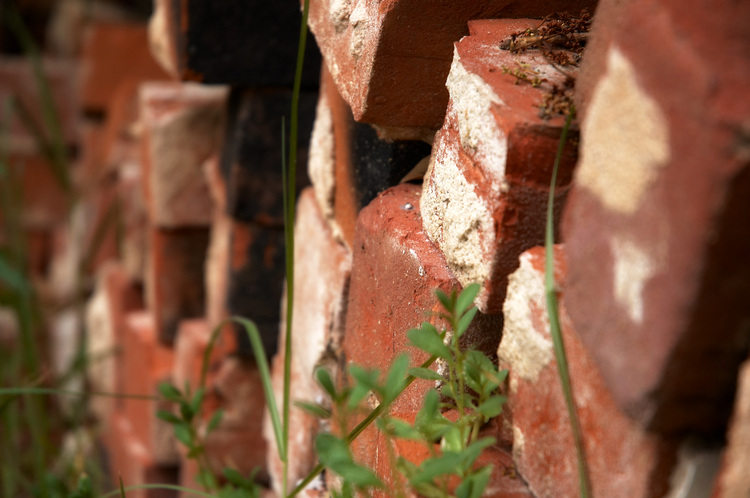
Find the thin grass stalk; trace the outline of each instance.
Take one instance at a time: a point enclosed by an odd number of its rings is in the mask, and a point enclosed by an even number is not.
[[[562,336],[554,277],[554,193],[559,165],[566,141],[570,125],[575,111],[571,110],[566,119],[562,132],[554,164],[548,200],[545,239],[545,290],[550,328],[550,332],[553,342],[558,371],[561,382],[572,429],[576,451],[579,479],[579,490],[581,498],[588,498],[590,494],[590,482],[586,460],[582,432],[573,395],[564,343]]]
[[[307,33],[307,24],[309,9],[309,0],[304,0],[302,15],[300,27],[297,58],[292,96],[289,142],[289,160],[288,167],[284,168],[286,178],[285,229],[286,285],[286,321],[284,359],[283,414],[283,442],[280,446],[284,447],[282,494],[286,496],[289,464],[287,456],[288,452],[291,386],[292,340],[293,311],[294,305],[294,220],[296,208],[296,183],[298,127],[299,101]]]

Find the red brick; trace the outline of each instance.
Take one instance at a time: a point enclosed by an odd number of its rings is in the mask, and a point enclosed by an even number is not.
[[[750,478],[746,471],[750,466],[750,361],[746,361],[741,367],[739,376],[737,393],[731,422],[727,435],[727,446],[723,454],[721,471],[716,483],[716,487],[711,497],[718,498],[740,498],[750,495]]]
[[[82,50],[83,65],[82,86],[82,102],[85,109],[95,111],[106,111],[115,94],[120,86],[129,82],[169,79],[167,75],[153,59],[150,53],[146,27],[134,24],[100,22],[88,28],[85,34]]]
[[[309,172],[321,209],[331,225],[337,238],[342,239],[350,248],[353,242],[356,220],[360,209],[368,204],[381,192],[387,188],[396,185],[424,158],[430,155],[430,145],[420,140],[383,140],[372,126],[356,122],[348,105],[339,94],[329,72],[324,68],[321,81],[321,93],[318,104],[316,120],[311,138]]]
[[[548,323],[544,290],[544,248],[538,247],[522,254],[520,268],[511,275],[504,308],[505,324],[498,354],[500,367],[509,369],[509,393],[503,416],[509,419],[513,429],[513,458],[518,470],[536,497],[552,497],[579,496],[575,445],[560,382]],[[565,276],[566,270],[561,247],[555,248],[555,278],[557,285],[563,336],[577,410],[582,430],[587,464],[594,496],[623,497],[640,497],[661,496],[668,490],[669,476],[675,449],[658,436],[645,431],[618,408],[602,379],[596,364],[573,327],[566,311]]]
[[[526,249],[543,243],[548,188],[564,117],[558,116],[546,121],[539,116],[538,107],[553,84],[561,85],[565,77],[540,54],[530,51],[515,54],[498,48],[500,41],[513,33],[539,25],[537,20],[495,20],[469,23],[472,34],[456,44],[453,65],[446,84],[451,95],[445,122],[435,140],[430,166],[426,175],[421,203],[425,230],[442,251],[449,266],[463,286],[479,282],[483,288],[476,301],[481,310],[496,313],[500,310],[507,285],[507,275],[518,266],[518,256]],[[576,158],[576,148],[569,144],[563,157],[558,185],[563,187],[569,183]],[[537,87],[521,83],[502,68],[517,68],[519,64],[545,80]],[[555,199],[558,211],[566,195],[562,188]]]
[[[146,83],[140,86],[140,116],[143,129],[144,178],[150,216],[152,223],[160,227],[173,228],[188,226],[205,226],[210,224],[212,211],[211,200],[204,172],[204,163],[217,153],[224,128],[224,107],[227,93],[224,88],[165,82],[161,83]]]
[[[352,109],[356,120],[391,127],[427,128],[436,129],[441,127],[448,99],[444,84],[451,65],[452,44],[468,34],[467,23],[470,19],[493,18],[543,17],[556,11],[579,12],[584,6],[593,11],[596,1],[554,0],[542,2],[473,1],[437,3],[433,2],[392,1],[385,4],[372,0],[357,2],[328,0],[311,3],[309,23],[339,90]]]
[[[417,327],[428,318],[424,313],[440,309],[433,291],[438,288],[447,292],[458,285],[441,255],[422,231],[419,210],[420,188],[413,185],[405,184],[387,190],[360,212],[354,239],[352,271],[343,348],[346,362],[386,371],[397,354],[407,352],[415,365],[427,359],[427,355],[409,345],[406,333],[410,328]],[[390,477],[383,437],[373,426],[366,430],[351,446],[357,460],[374,469],[388,481]],[[417,381],[394,403],[392,411],[401,418],[412,419],[420,408],[423,395],[433,385],[426,381]]]
[[[244,475],[248,475],[253,469],[260,468],[258,479],[267,479],[266,464],[266,446],[262,429],[265,406],[264,396],[259,372],[254,363],[240,358],[228,357],[221,362],[209,385],[208,395],[216,399],[217,403],[216,407],[224,410],[223,418],[218,427],[205,438],[206,456],[211,468],[219,471],[226,467],[234,468]]]
[[[326,399],[326,395],[314,379],[313,373],[317,365],[324,363],[328,366],[334,366],[333,355],[340,351],[343,334],[343,323],[346,304],[346,291],[351,269],[351,256],[348,250],[335,239],[318,206],[312,188],[304,190],[298,202],[297,215],[295,226],[295,239],[299,242],[295,245],[294,314],[292,333],[293,342],[291,398],[296,401],[320,402]],[[314,450],[314,441],[319,429],[318,420],[293,406],[291,412],[289,456],[288,485],[290,489],[314,467],[317,461]],[[282,465],[278,458],[272,427],[268,419],[264,431],[268,447],[269,470],[275,490],[280,493],[283,479]],[[274,359],[272,375],[277,402],[281,405],[283,398],[283,374],[284,352],[283,347]],[[284,343],[285,321],[282,316],[280,345]]]
[[[69,206],[68,199],[64,189],[52,171],[50,163],[41,154],[35,153],[23,154],[12,154],[8,159],[9,170],[18,186],[23,203],[23,210],[19,213],[22,223],[29,228],[43,229],[48,230],[56,226],[60,226],[66,221]]]
[[[168,467],[156,465],[152,456],[144,444],[135,437],[133,432],[134,428],[128,419],[120,415],[115,415],[113,419],[112,432],[108,440],[109,469],[112,483],[118,486],[121,478],[124,487],[148,484],[177,484],[177,469],[173,467]],[[171,498],[177,496],[174,491],[162,489],[135,489],[127,492],[128,498]]]
[[[199,317],[204,314],[205,300],[204,267],[209,236],[208,229],[203,228],[157,229],[153,227],[150,231],[149,265],[146,285],[148,309],[153,313],[157,326],[159,340],[165,344],[172,344],[178,325],[181,319]]]
[[[172,378],[176,386],[182,389],[186,382],[194,391],[200,384],[200,377],[204,362],[204,356],[212,336],[214,329],[205,318],[185,319],[180,322],[174,346],[174,352],[175,358]],[[219,335],[213,345],[208,367],[209,372],[214,370],[219,362],[236,349],[236,343],[234,335],[228,331],[232,328],[227,326]]]
[[[563,232],[570,269],[567,302],[571,319],[596,361],[619,406],[651,430],[673,432],[723,433],[730,413],[737,368],[746,355],[747,334],[738,332],[750,316],[744,297],[750,290],[750,263],[743,255],[750,251],[745,215],[750,209],[750,177],[747,166],[747,118],[750,108],[746,82],[750,79],[748,16],[748,5],[722,1],[707,9],[686,9],[684,4],[671,1],[642,0],[626,4],[603,0],[594,25],[580,80],[582,112],[581,159],[564,217]]]
[[[123,358],[118,352],[124,339],[125,316],[129,312],[141,308],[143,299],[139,290],[128,277],[123,268],[115,262],[110,262],[100,268],[97,275],[95,291],[86,308],[87,351],[90,358],[97,358],[89,365],[87,375],[92,391],[108,393],[123,392],[126,386],[122,368]],[[118,398],[100,397],[94,396],[91,401],[92,410],[106,427],[112,411],[121,409],[124,401]]]
[[[79,67],[75,62],[62,60],[46,59],[41,61],[43,74],[47,81],[59,123],[63,142],[73,145],[78,141],[79,125]],[[13,96],[26,108],[37,125],[48,133],[52,133],[45,124],[40,88],[31,64],[27,58],[12,58],[2,57],[0,61],[0,101]],[[35,141],[33,134],[14,111],[11,116],[9,148],[11,152],[27,153],[38,145]]]
[[[155,324],[152,315],[146,311],[129,312],[125,317],[124,332],[120,350],[123,382],[123,391],[127,394],[159,396],[158,385],[163,382],[170,382],[174,361],[173,350],[158,343]],[[123,409],[120,413],[132,424],[133,437],[142,443],[157,464],[177,465],[178,459],[172,426],[156,417],[157,409],[169,409],[170,403],[162,403],[146,400],[124,398]]]

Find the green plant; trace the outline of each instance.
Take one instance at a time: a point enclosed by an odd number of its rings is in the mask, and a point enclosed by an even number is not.
[[[377,426],[388,438],[389,452],[393,440],[397,438],[415,440],[425,446],[430,456],[418,465],[400,457],[394,463],[401,475],[394,477],[393,482],[404,484],[421,495],[431,497],[451,496],[452,492],[460,498],[481,496],[492,470],[489,466],[477,468],[476,461],[483,450],[494,443],[494,439],[480,437],[480,429],[485,422],[501,413],[505,397],[497,392],[508,372],[499,370],[484,353],[472,349],[464,350],[459,347],[459,342],[478,310],[471,305],[480,288],[474,283],[459,294],[454,291],[449,296],[437,290],[436,294],[444,309],[438,316],[447,326],[440,330],[428,321],[406,333],[413,345],[431,355],[421,366],[409,368],[407,355],[398,356],[385,374],[356,365],[349,367],[349,381],[341,388],[336,388],[328,372],[321,369],[316,370],[317,380],[330,397],[334,407],[333,414],[320,405],[300,404],[309,412],[317,416],[334,417],[339,434],[348,434],[341,438],[328,433],[319,435],[315,443],[321,463],[343,477],[341,496],[351,496],[353,492],[367,493],[374,488],[383,488],[384,484],[372,471],[356,463],[348,446],[364,428],[361,423],[350,433],[346,433],[347,421],[360,411],[363,400],[371,394],[377,398],[379,406],[362,421],[368,424],[378,417]],[[413,424],[388,415],[389,407],[416,378],[439,383],[440,387],[429,389]],[[446,366],[444,375],[428,368],[438,361]],[[451,491],[449,483],[452,476],[461,482]],[[452,421],[443,414],[448,410],[455,414]]]
[[[558,170],[570,126],[575,113],[575,109],[572,103],[562,131],[554,164],[548,200],[545,239],[545,290],[550,328],[559,375],[568,412],[575,444],[578,467],[580,497],[587,498],[590,494],[590,482],[586,460],[582,432],[573,396],[567,360],[560,322],[557,297],[554,278],[554,194]]]

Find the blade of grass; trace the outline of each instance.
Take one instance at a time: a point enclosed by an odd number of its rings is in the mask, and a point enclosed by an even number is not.
[[[291,387],[292,331],[294,300],[294,220],[296,208],[296,180],[298,128],[299,101],[307,33],[307,24],[309,9],[309,0],[304,0],[302,15],[300,27],[298,47],[292,98],[289,141],[289,165],[282,164],[283,171],[286,181],[284,188],[285,208],[285,244],[286,276],[287,288],[285,344],[284,355],[283,420],[282,444],[278,445],[284,448],[284,452],[279,454],[283,462],[283,471],[282,494],[286,496],[288,476],[288,465],[286,449],[288,448]]]
[[[245,328],[249,338],[261,379],[268,410],[269,410],[280,459],[285,462],[287,453],[286,441],[283,437],[283,432],[276,402],[271,383],[271,376],[260,335],[257,328],[253,322],[241,317],[234,317],[231,319]]]
[[[590,483],[585,455],[582,432],[573,396],[567,360],[560,324],[557,298],[554,279],[554,193],[559,165],[566,141],[570,125],[575,111],[571,110],[566,119],[562,132],[554,164],[548,200],[545,239],[545,290],[550,328],[550,333],[552,337],[559,375],[571,424],[576,450],[578,467],[580,496],[586,498],[590,497]]]

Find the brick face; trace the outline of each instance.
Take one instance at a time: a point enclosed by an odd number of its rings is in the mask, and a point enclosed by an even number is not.
[[[628,6],[603,1],[592,32],[591,53],[582,71],[580,101],[585,114],[581,132],[582,155],[566,212],[563,232],[570,268],[567,296],[570,315],[584,342],[590,347],[617,402],[631,415],[653,430],[723,433],[728,419],[737,368],[747,352],[747,334],[737,332],[739,324],[747,320],[747,307],[736,300],[750,281],[746,260],[734,256],[747,250],[749,241],[737,213],[747,212],[747,159],[735,144],[749,105],[744,99],[729,107],[724,99],[737,90],[738,74],[750,74],[746,57],[740,55],[746,44],[728,33],[738,33],[737,17],[747,14],[746,6],[728,6],[720,15],[715,11],[704,19],[697,11],[687,12],[670,2],[639,2]],[[720,53],[703,43],[712,27],[720,25],[727,36],[727,50]],[[659,9],[664,15],[646,16],[650,8]],[[680,91],[674,91],[669,82],[681,81]],[[684,40],[675,33],[686,28]],[[702,365],[700,376],[696,374],[695,365]]]

